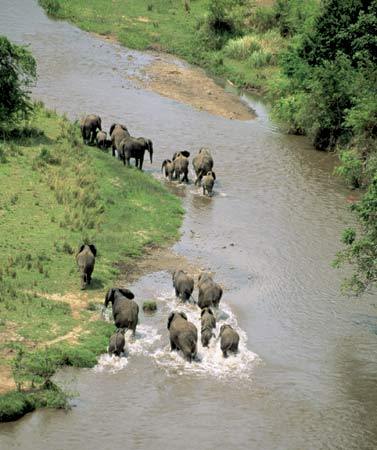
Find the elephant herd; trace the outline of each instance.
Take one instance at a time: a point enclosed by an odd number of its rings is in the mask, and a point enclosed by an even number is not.
[[[112,155],[117,156],[126,166],[130,166],[130,160],[135,158],[135,167],[142,170],[145,151],[149,152],[151,164],[153,160],[153,144],[150,139],[142,137],[136,138],[131,136],[126,126],[122,124],[116,123],[112,124],[108,134],[102,130],[102,123],[101,118],[97,115],[92,114],[86,116],[81,122],[80,128],[84,144],[95,145],[103,150],[112,149]],[[198,153],[193,159],[192,163],[196,176],[195,185],[202,185],[203,195],[212,196],[216,176],[213,170],[214,161],[209,149],[205,148],[201,148]],[[180,182],[189,182],[188,176],[189,172],[189,160],[190,152],[186,151],[174,152],[172,159],[165,159],[162,164],[161,170],[165,172],[165,176],[169,181],[176,180]]]
[[[109,136],[102,128],[101,117],[92,114],[85,117],[81,122],[81,131],[84,144],[95,145],[104,150],[111,148],[113,156],[117,156],[125,165],[130,166],[130,159],[135,159],[135,167],[142,170],[145,150],[149,151],[151,164],[153,153],[153,145],[151,140],[143,137],[136,138],[131,136],[126,126],[118,123],[112,124],[109,131]],[[203,347],[208,347],[216,329],[216,318],[214,312],[219,306],[223,291],[220,285],[214,281],[212,275],[204,272],[199,275],[197,284],[198,292],[198,298],[197,303],[192,296],[194,289],[194,279],[183,270],[176,270],[172,276],[173,285],[176,297],[183,302],[189,302],[191,298],[201,310],[201,342]],[[103,312],[111,302],[114,323],[117,331],[111,336],[108,349],[109,353],[119,356],[125,351],[125,330],[131,330],[134,337],[138,321],[139,307],[134,299],[134,295],[130,290],[121,288],[110,288],[106,294],[103,308]],[[181,311],[172,311],[169,316],[167,322],[171,351],[180,350],[188,361],[192,361],[197,355],[198,330],[194,324],[189,321],[185,313]],[[192,163],[196,176],[195,185],[202,185],[204,195],[212,196],[216,176],[213,170],[214,162],[209,149],[202,147],[193,159]],[[186,151],[174,152],[172,159],[164,159],[161,170],[170,181],[188,182],[190,152]],[[85,289],[90,283],[95,264],[97,250],[94,244],[83,244],[76,255],[76,261],[81,275],[81,288]],[[223,324],[220,329],[220,347],[224,357],[230,352],[238,352],[239,334],[228,324]]]
[[[193,159],[192,163],[196,176],[195,185],[202,185],[203,191],[203,195],[212,196],[213,194],[213,188],[216,177],[215,173],[213,170],[214,161],[209,149],[205,148],[201,148],[198,153]],[[162,164],[161,170],[165,173],[165,177],[171,181],[174,179],[180,182],[189,182],[188,175],[189,160],[190,152],[186,151],[182,151],[180,152],[175,152],[171,160],[169,159],[165,159]]]
[[[121,288],[110,288],[106,294],[103,308],[106,309],[111,302],[113,319],[117,330],[110,338],[109,347],[109,353],[119,356],[124,352],[125,344],[125,339],[124,335],[126,330],[132,330],[133,337],[135,336],[139,312],[139,306],[134,300],[134,295],[130,290]],[[201,342],[203,347],[208,347],[216,327],[216,319],[213,309],[218,309],[223,292],[221,286],[214,281],[211,274],[204,272],[199,275],[197,284],[198,290],[198,299],[197,304],[201,311]],[[189,322],[185,313],[178,311],[174,311],[169,314],[167,325],[169,333],[171,350],[180,350],[189,362],[196,357],[197,349],[198,332],[196,327],[193,323]],[[83,244],[76,255],[76,259],[81,275],[81,285],[83,289],[91,282],[91,278],[94,268],[97,249],[93,244]],[[194,279],[183,270],[177,270],[173,272],[172,279],[176,297],[183,302],[195,301],[192,296],[194,289]],[[228,324],[223,324],[220,329],[220,346],[224,357],[228,357],[228,352],[238,352],[239,334]]]
[[[151,164],[153,160],[153,144],[151,140],[143,137],[136,138],[131,136],[126,126],[118,123],[112,124],[109,131],[110,140],[105,131],[102,130],[102,123],[101,118],[97,115],[92,114],[85,117],[81,122],[80,128],[84,144],[97,145],[100,149],[105,150],[111,147],[113,157],[117,154],[119,159],[123,161],[124,165],[130,166],[130,160],[135,158],[135,166],[141,170],[143,165],[145,151],[148,150]]]

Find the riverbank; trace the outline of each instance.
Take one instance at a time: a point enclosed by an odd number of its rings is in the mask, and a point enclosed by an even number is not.
[[[219,76],[229,80],[236,86],[265,93],[270,83],[279,76],[278,56],[290,40],[282,38],[277,30],[271,30],[275,19],[271,1],[259,1],[249,5],[244,5],[232,12],[227,6],[223,6],[217,11],[209,11],[208,1],[202,0],[191,2],[170,2],[161,0],[153,4],[146,0],[113,3],[111,9],[105,0],[76,1],[40,0],[40,4],[51,16],[70,21],[86,31],[95,33],[110,41],[119,43],[129,48],[140,50],[151,50],[175,55],[206,70],[211,76]],[[222,33],[220,29],[216,31],[211,28],[211,13],[220,15],[224,14],[232,27],[243,26],[247,32],[246,39],[242,38],[238,31]],[[164,95],[175,90],[176,78],[172,77],[163,81],[168,87],[158,88],[157,83],[151,83],[151,88]],[[159,64],[146,69],[153,77],[162,78],[167,74]],[[206,88],[197,83],[193,94],[203,102],[208,94]],[[177,98],[177,93],[170,97],[192,104],[189,98]]]
[[[2,237],[0,263],[0,421],[15,419],[40,406],[63,407],[67,405],[67,396],[50,381],[54,372],[62,365],[90,367],[96,364],[97,356],[105,351],[114,326],[100,320],[100,308],[106,291],[119,277],[119,262],[136,276],[134,267],[147,248],[166,246],[178,238],[183,215],[180,201],[149,175],[133,169],[126,170],[117,160],[96,148],[82,145],[78,126],[50,111],[45,110],[42,105],[36,105],[34,115],[25,126],[4,140],[0,146],[0,185],[3,195],[0,205],[0,232]],[[85,291],[81,291],[74,255],[82,241],[95,242],[98,252],[92,285]]]

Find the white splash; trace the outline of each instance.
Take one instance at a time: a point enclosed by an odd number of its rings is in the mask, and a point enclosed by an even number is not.
[[[208,348],[202,347],[200,337],[201,322],[200,317],[200,310],[196,305],[188,303],[183,303],[178,299],[171,295],[169,305],[171,311],[175,310],[184,311],[191,322],[194,323],[198,330],[198,350],[196,360],[190,363],[183,356],[181,352],[171,351],[169,344],[162,348],[156,350],[152,355],[158,365],[164,368],[170,374],[177,374],[191,373],[201,375],[209,375],[219,378],[234,378],[249,379],[258,356],[247,348],[247,335],[238,325],[237,320],[228,305],[221,303],[219,310],[213,309],[217,322],[214,332],[215,336],[211,340]],[[237,354],[233,355],[229,354],[228,358],[224,358],[220,346],[220,340],[219,336],[220,328],[225,323],[230,324],[240,334],[239,350]]]

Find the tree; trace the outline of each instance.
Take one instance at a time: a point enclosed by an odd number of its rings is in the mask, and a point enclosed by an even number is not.
[[[9,128],[9,125],[16,124],[18,121],[27,117],[32,108],[29,89],[36,80],[36,63],[31,53],[24,47],[13,44],[4,36],[0,36],[0,90],[1,94],[0,99],[0,129],[4,129]]]

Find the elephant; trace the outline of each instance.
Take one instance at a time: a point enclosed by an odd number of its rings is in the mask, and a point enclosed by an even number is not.
[[[145,150],[148,150],[150,155],[150,161],[152,164],[153,154],[153,145],[151,139],[129,137],[125,137],[121,142],[118,149],[120,157],[123,161],[124,165],[130,166],[130,159],[135,157],[135,166],[141,170],[143,165],[144,157]]]
[[[109,355],[115,354],[113,355],[120,356],[123,352],[124,354],[125,346],[125,329],[118,329],[115,333],[114,332],[110,338],[110,340],[108,350]]]
[[[81,122],[81,127],[80,125],[83,140],[85,145],[86,144],[94,145],[97,132],[97,130],[102,130],[101,125],[101,118],[97,115],[92,114],[86,116]]]
[[[119,329],[131,329],[134,337],[135,335],[138,322],[139,305],[133,300],[134,294],[130,290],[121,288],[112,288],[108,290],[105,298],[104,307],[105,309],[111,301],[112,305],[112,310],[115,326]]]
[[[228,324],[223,324],[220,329],[220,336],[221,340],[220,343],[221,349],[225,358],[228,356],[228,352],[237,353],[238,351],[239,338],[239,334]]]
[[[173,156],[174,174],[174,178],[178,180],[183,182],[184,181],[188,182],[188,170],[189,162],[188,157],[190,156],[190,152],[186,151],[181,151],[183,152],[176,152]],[[183,173],[183,177],[181,181],[181,176]]]
[[[183,301],[189,301],[190,298],[194,289],[194,281],[192,277],[188,275],[185,271],[181,270],[176,270],[178,271],[174,271],[172,277],[175,290],[176,297],[179,297]]]
[[[196,174],[197,180],[196,178],[195,184],[201,184],[202,177],[210,171],[212,170],[214,163],[213,159],[209,150],[205,148],[201,148],[198,154],[194,157],[192,162]]]
[[[208,347],[210,340],[214,334],[212,330],[217,327],[216,326],[216,320],[211,308],[207,308],[202,309],[201,314],[201,342],[203,347]]]
[[[97,147],[103,150],[110,148],[111,144],[111,140],[107,139],[107,133],[103,131],[98,131],[96,137],[96,141]]]
[[[198,287],[199,291],[198,298],[198,306],[202,309],[206,307],[211,307],[213,306],[217,308],[222,297],[223,291],[220,285],[215,282],[210,274],[203,272],[205,273],[200,274],[198,280]]]
[[[77,254],[76,255],[76,259],[79,269],[81,276],[81,289],[85,289],[91,282],[91,278],[94,268],[97,251],[95,245],[91,244],[88,245],[86,244],[81,245]]]
[[[162,164],[161,170],[162,172],[164,168],[165,170],[165,177],[169,178],[169,181],[172,181],[174,173],[174,163],[169,159],[165,159]]]
[[[181,350],[188,361],[191,362],[195,357],[197,353],[197,343],[198,335],[196,327],[193,323],[189,322],[185,313],[174,311],[169,314],[167,325],[170,335],[170,339],[171,351],[176,350]]]
[[[216,179],[216,176],[214,171],[210,171],[203,177],[202,181],[203,189],[203,195],[206,195],[206,193],[209,197],[213,195],[213,186]]]
[[[119,156],[119,147],[122,140],[127,137],[131,137],[126,126],[118,123],[114,124],[111,125],[110,130],[109,132],[111,141],[112,149],[112,156],[115,156],[115,150],[117,150],[118,154],[118,158]]]

